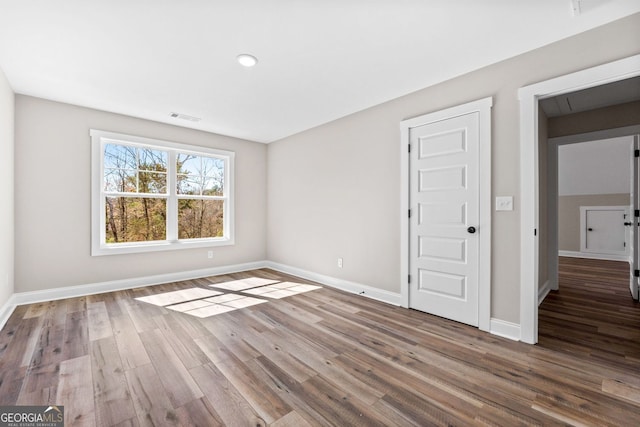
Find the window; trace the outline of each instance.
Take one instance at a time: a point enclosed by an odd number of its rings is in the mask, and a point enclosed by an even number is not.
[[[92,146],[92,255],[102,255],[224,245],[233,244],[233,197],[232,188],[234,153],[230,152],[95,130],[91,130]]]

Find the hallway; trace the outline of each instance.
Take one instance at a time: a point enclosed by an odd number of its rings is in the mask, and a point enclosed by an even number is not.
[[[550,293],[539,307],[539,346],[570,354],[581,359],[592,361],[605,361],[619,367],[639,372],[640,352],[640,305],[632,300],[628,286],[629,264],[625,262],[577,258],[559,257],[559,291]]]

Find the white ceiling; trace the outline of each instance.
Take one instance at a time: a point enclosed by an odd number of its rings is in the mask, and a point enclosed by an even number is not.
[[[270,142],[324,123],[640,11],[639,0],[580,0],[582,13],[572,17],[571,0],[123,0],[0,0],[0,64],[15,92],[262,142]],[[234,60],[238,53],[253,53],[260,61],[256,68],[244,69]],[[202,118],[198,124],[169,117],[171,111]]]

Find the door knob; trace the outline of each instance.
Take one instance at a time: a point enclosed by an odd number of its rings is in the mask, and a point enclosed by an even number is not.
[[[627,226],[631,226],[634,224],[631,222],[624,222],[624,225]]]
[[[473,234],[476,232],[476,228],[472,226],[471,226],[467,228],[468,233]]]
[[[589,228],[586,230],[590,231],[593,231],[593,228]]]

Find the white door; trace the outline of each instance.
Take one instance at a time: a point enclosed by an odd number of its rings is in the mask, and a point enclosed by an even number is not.
[[[589,253],[628,256],[630,247],[628,233],[630,231],[625,225],[630,215],[629,208],[625,206],[580,206],[582,220],[581,241],[582,246],[581,251]]]
[[[409,136],[411,150],[409,173],[410,200],[409,267],[410,278],[409,289],[409,307],[478,327],[478,296],[479,250],[478,235],[484,231],[479,228],[479,112],[463,115],[411,128]]]

